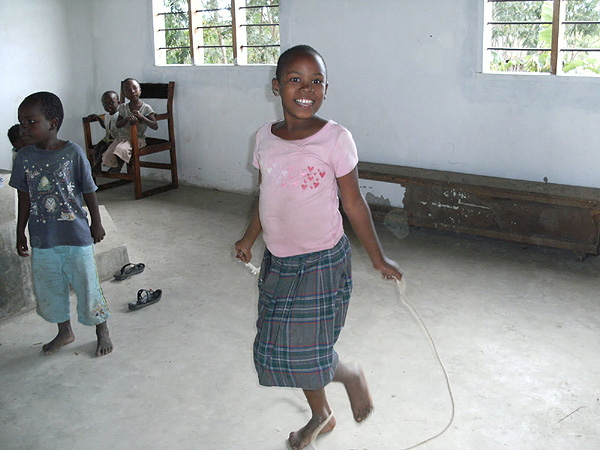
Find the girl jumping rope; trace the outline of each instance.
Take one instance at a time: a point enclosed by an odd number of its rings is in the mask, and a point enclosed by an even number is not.
[[[257,131],[253,163],[259,170],[259,201],[250,223],[242,239],[235,243],[236,257],[247,263],[252,259],[251,248],[261,231],[266,245],[258,282],[259,292],[257,331],[253,351],[260,385],[302,388],[312,411],[312,417],[305,426],[289,435],[288,443],[294,450],[304,448],[320,434],[333,430],[336,422],[326,397],[325,386],[332,381],[343,383],[348,394],[355,420],[360,423],[372,412],[373,404],[364,373],[360,365],[341,362],[333,347],[344,325],[352,288],[350,244],[344,233],[338,200],[338,190],[344,211],[376,269],[387,279],[401,279],[402,274],[398,265],[383,254],[367,204],[359,190],[357,168],[357,149],[349,131],[333,121],[324,119],[316,115],[322,104],[328,87],[325,60],[312,47],[301,45],[287,50],[279,58],[272,86],[274,95],[281,97],[284,119],[266,124]]]

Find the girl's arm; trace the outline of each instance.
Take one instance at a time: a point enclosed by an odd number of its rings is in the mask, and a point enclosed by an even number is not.
[[[262,227],[259,215],[259,199],[257,199],[252,218],[242,239],[236,242],[235,247],[235,256],[246,263],[250,262],[252,258],[252,254],[251,249],[254,243],[262,231]],[[261,175],[259,171],[259,186],[261,181]]]
[[[350,173],[337,179],[339,189],[344,212],[350,221],[352,228],[370,257],[374,268],[380,272],[384,278],[390,279],[394,278],[398,280],[402,279],[402,273],[400,268],[396,262],[389,259],[384,255],[374,227],[369,207],[361,193],[359,188],[357,167],[355,167]]]
[[[158,123],[155,116],[155,113],[152,113],[147,116],[141,116],[143,121],[148,125],[151,129],[156,130],[158,129]]]
[[[25,229],[29,219],[31,203],[29,193],[25,191],[18,190],[18,212],[16,236],[16,248],[19,255],[25,257],[29,256],[28,249],[27,238],[25,234]]]
[[[158,129],[158,123],[155,116],[155,113],[151,113],[146,116],[142,115],[138,110],[133,110],[135,111],[132,111],[133,116],[140,122],[142,122],[148,125],[151,129],[156,130]]]
[[[97,198],[95,192],[91,192],[83,195],[84,199],[90,213],[91,221],[90,228],[94,243],[98,243],[103,239],[105,235],[105,231],[102,225],[101,220]]]
[[[128,122],[128,118],[126,117],[122,117],[120,114],[116,122],[116,126],[117,128],[121,128],[125,126]]]

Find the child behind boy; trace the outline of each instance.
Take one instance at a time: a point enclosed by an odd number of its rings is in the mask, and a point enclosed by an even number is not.
[[[20,125],[16,124],[11,126],[7,133],[10,141],[13,147],[12,151],[12,155],[13,163],[15,159],[18,152],[24,145],[23,141],[20,135],[19,126]]]
[[[140,99],[141,91],[141,87],[137,80],[129,78],[123,81],[123,94],[130,102],[119,105],[118,112],[119,116],[116,125],[120,130],[122,134],[109,146],[102,159],[102,164],[110,168],[109,172],[116,173],[120,172],[124,163],[129,163],[132,153],[131,134],[131,124],[137,124],[137,135],[139,148],[146,146],[145,133],[147,126],[157,131],[158,127],[154,112],[151,106],[145,103]]]
[[[101,171],[102,156],[109,146],[120,134],[116,124],[118,117],[117,111],[119,106],[118,94],[113,91],[106,91],[101,98],[102,105],[107,114],[103,118],[95,114],[90,115],[89,117],[97,120],[99,123],[106,131],[104,138],[95,145],[94,150],[94,164],[92,168],[93,172],[97,173]]]
[[[77,311],[79,322],[85,325],[96,325],[97,345],[96,356],[102,356],[111,352],[113,348],[106,321],[110,315],[108,307],[99,283],[94,256],[93,244],[101,241],[105,234],[102,224],[95,192],[97,188],[92,178],[90,166],[82,149],[76,143],[57,139],[57,133],[62,123],[64,113],[61,101],[56,95],[49,92],[37,92],[25,98],[19,107],[18,114],[21,135],[26,146],[17,153],[9,185],[18,190],[17,251],[20,256],[29,257],[25,228],[27,224],[31,241],[33,282],[37,300],[37,313],[46,320],[58,324],[58,334],[55,339],[43,346],[43,353],[49,354],[74,341],[75,337],[71,328],[70,313],[69,284],[73,287],[78,299]],[[85,201],[91,215],[91,225],[88,225],[87,216],[82,204],[82,196]]]

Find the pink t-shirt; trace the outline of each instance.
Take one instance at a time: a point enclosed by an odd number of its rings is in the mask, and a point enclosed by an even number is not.
[[[301,140],[287,141],[276,136],[270,131],[274,122],[265,124],[257,131],[253,163],[261,172],[262,180],[260,188],[259,214],[266,246],[274,256],[284,257],[320,251],[334,247],[343,235],[342,217],[339,211],[338,188],[336,179],[346,175],[354,169],[358,161],[357,149],[351,134],[348,130],[330,119],[323,128],[310,137]]]

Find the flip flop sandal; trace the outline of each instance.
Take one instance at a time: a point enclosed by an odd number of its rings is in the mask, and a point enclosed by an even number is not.
[[[117,280],[123,280],[133,275],[141,273],[145,270],[145,265],[142,263],[136,264],[128,263],[121,268],[120,272],[116,272],[113,277]]]
[[[129,302],[128,305],[130,310],[137,310],[158,302],[160,299],[162,294],[162,290],[158,289],[156,291],[150,290],[140,289],[137,294],[137,302]]]

